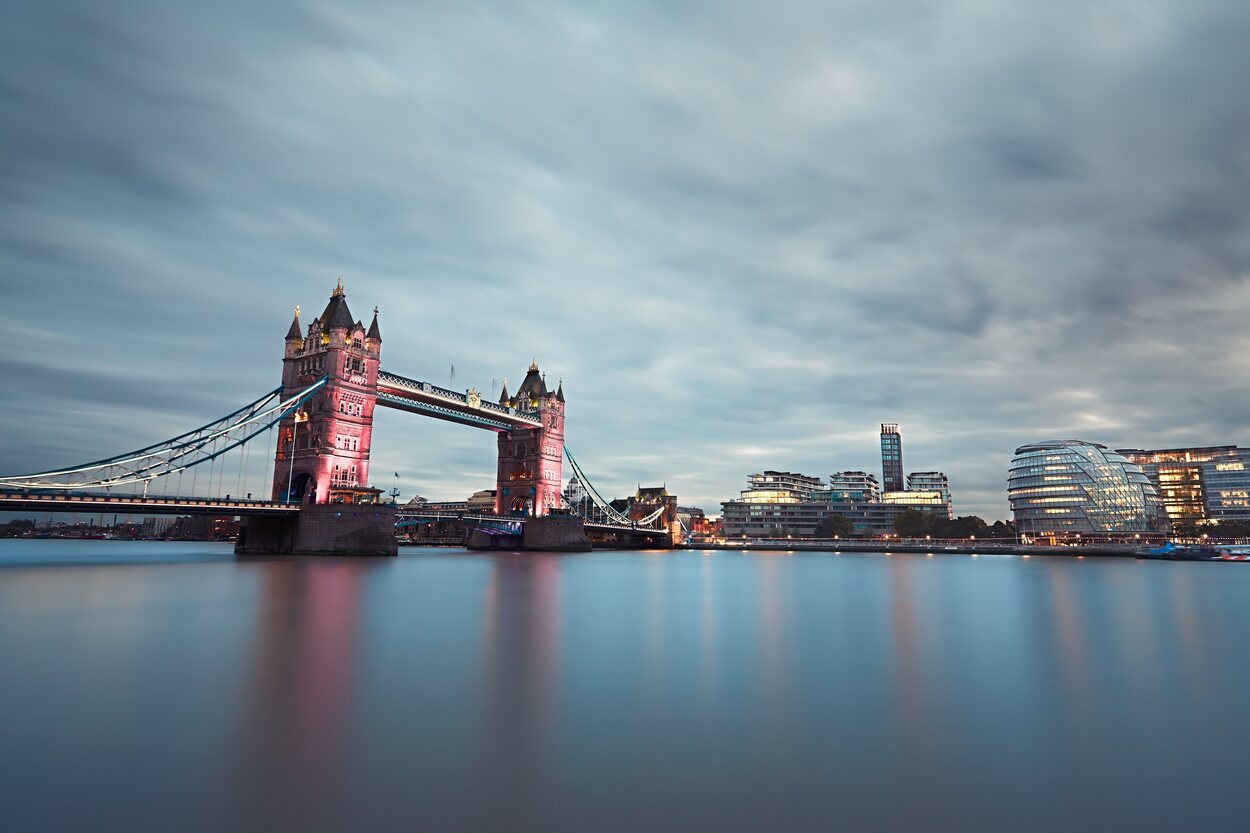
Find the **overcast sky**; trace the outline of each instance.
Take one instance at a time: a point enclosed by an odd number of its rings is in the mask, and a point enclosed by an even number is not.
[[[454,362],[457,388],[520,380],[531,357],[568,393],[567,443],[605,494],[665,481],[683,502],[714,510],[764,467],[826,476],[836,469],[879,470],[878,423],[902,424],[905,469],[949,472],[957,513],[1006,518],[1005,472],[1015,446],[1056,435],[1132,447],[1250,443],[1250,47],[1250,3],[1185,0],[704,3],[114,3],[37,1],[7,5],[0,31],[0,325],[3,329],[0,473],[92,460],[173,435],[230,410],[278,383],[282,343],[295,303],[316,315],[340,273],[356,318],[380,306],[384,369],[444,384]],[[494,486],[494,435],[391,411],[379,412],[373,450],[374,485],[446,500]]]

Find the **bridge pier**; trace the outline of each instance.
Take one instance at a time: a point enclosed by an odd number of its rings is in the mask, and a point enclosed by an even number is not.
[[[243,555],[272,555],[276,554],[362,556],[396,556],[398,548],[394,533],[395,508],[389,505],[369,504],[314,504],[302,506],[295,516],[272,517],[256,516],[244,518],[234,552]]]
[[[541,517],[528,519],[519,535],[507,535],[484,529],[471,529],[465,547],[475,550],[513,550],[559,552],[587,552],[592,549],[590,540],[586,533],[583,521],[580,517],[569,515],[549,515]]]

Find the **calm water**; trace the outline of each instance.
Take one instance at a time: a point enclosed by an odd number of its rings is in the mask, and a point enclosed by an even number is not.
[[[227,547],[202,544],[0,541],[0,817],[6,830],[671,830],[1250,830],[1250,565],[1145,563],[1128,560],[898,555],[638,553],[494,555],[406,550],[395,560],[234,561]]]

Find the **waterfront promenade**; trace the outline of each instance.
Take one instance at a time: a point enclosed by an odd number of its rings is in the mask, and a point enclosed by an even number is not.
[[[682,544],[682,549],[736,551],[791,551],[866,553],[888,554],[895,553],[928,554],[984,554],[1073,557],[1078,556],[1105,556],[1132,557],[1144,543],[1100,543],[1065,546],[1021,544],[1009,541],[989,541],[901,539],[894,541],[839,539],[792,539],[780,538]]]

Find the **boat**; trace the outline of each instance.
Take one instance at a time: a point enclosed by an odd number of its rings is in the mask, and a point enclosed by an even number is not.
[[[1135,553],[1135,558],[1145,560],[1190,561],[1250,561],[1250,552],[1243,551],[1245,548],[1223,548],[1206,545],[1198,545],[1176,544],[1169,541],[1158,547],[1138,549]]]

